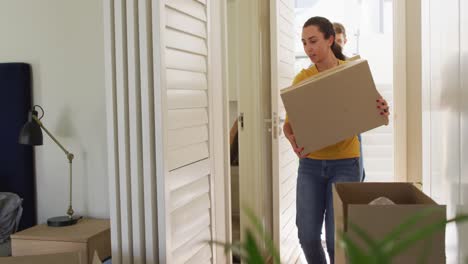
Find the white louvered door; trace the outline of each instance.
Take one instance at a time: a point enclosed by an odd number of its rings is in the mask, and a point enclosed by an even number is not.
[[[294,4],[294,0],[270,0],[271,55],[272,117],[273,124],[272,139],[273,189],[273,212],[274,222],[273,229],[275,242],[280,251],[281,259],[283,263],[300,263],[300,256],[302,251],[298,241],[297,230],[295,223],[296,215],[296,185],[298,160],[289,143],[282,132],[282,127],[284,123],[285,114],[285,110],[280,97],[280,90],[291,85],[294,78]]]
[[[224,165],[227,160],[224,149],[227,145],[223,139],[228,137],[221,131],[227,131],[223,124],[225,112],[222,51],[222,5],[204,0],[105,0],[104,6],[106,49],[106,71],[108,99],[108,136],[112,237],[113,263],[172,263],[224,263],[226,258],[207,242],[212,239],[226,240],[225,227]]]
[[[165,47],[164,52],[166,68],[167,96],[167,157],[169,173],[167,177],[169,203],[166,212],[169,223],[168,246],[168,262],[173,263],[211,263],[212,257],[212,251],[210,245],[203,241],[212,239],[211,218],[211,197],[210,192],[211,170],[209,133],[210,134],[209,116],[208,51],[207,6],[203,1],[185,0],[167,0],[164,9],[166,20],[164,32]]]

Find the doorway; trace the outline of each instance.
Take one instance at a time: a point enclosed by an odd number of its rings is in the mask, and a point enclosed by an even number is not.
[[[281,133],[284,116],[284,109],[279,98],[279,90],[290,85],[295,74],[302,68],[310,65],[308,58],[304,57],[300,39],[300,34],[304,21],[311,16],[320,15],[343,24],[347,28],[348,42],[345,52],[349,57],[356,53],[369,61],[378,90],[393,109],[393,8],[394,2],[390,0],[373,1],[369,0],[318,0],[314,1],[286,0],[269,1],[270,17],[260,19],[262,24],[268,18],[270,36],[260,36],[261,40],[246,42],[245,36],[258,28],[257,22],[244,26],[250,21],[255,21],[252,14],[259,15],[260,4],[245,3],[241,4],[239,0],[228,0],[228,11],[227,39],[229,74],[229,127],[234,128],[237,119],[244,110],[245,127],[240,134],[241,145],[245,144],[254,149],[253,154],[243,152],[242,146],[240,163],[249,162],[249,171],[242,169],[235,165],[231,166],[231,204],[233,240],[241,236],[242,216],[238,208],[240,198],[246,200],[258,208],[267,208],[262,211],[268,229],[268,221],[272,222],[271,230],[283,260],[296,262],[301,251],[298,244],[295,226],[295,197],[297,158],[291,153],[289,144]],[[395,181],[394,151],[394,128],[392,119],[390,125],[363,134],[364,167],[366,168],[366,181]],[[270,60],[271,72],[267,73],[271,79],[268,93],[252,90],[252,96],[241,102],[239,97],[245,98],[246,80],[255,79],[255,74],[244,75],[253,71],[260,71],[263,77],[266,73],[252,67],[263,60]],[[260,178],[256,183],[252,178],[262,175],[264,162],[254,150],[260,150],[263,156],[272,154],[269,175],[272,179],[272,184]],[[265,38],[268,43],[267,49],[272,48],[271,57],[253,58],[259,54]],[[256,137],[261,133],[270,140],[270,153],[263,151],[264,138]],[[246,103],[250,105],[248,110],[259,109],[269,105],[271,111],[246,112]],[[243,11],[243,21],[234,20],[239,16],[239,9]],[[264,201],[265,197],[273,197],[272,205]],[[246,56],[252,64],[246,66]],[[245,136],[255,130],[255,136]],[[249,88],[257,87],[255,82]],[[246,11],[247,4],[252,8]],[[240,222],[237,230],[236,221]],[[254,33],[249,36],[258,37]],[[246,184],[246,178],[251,184]],[[250,155],[248,159],[245,154]]]

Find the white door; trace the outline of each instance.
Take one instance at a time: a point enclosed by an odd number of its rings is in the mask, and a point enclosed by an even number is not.
[[[110,183],[113,263],[225,263],[224,252],[218,253],[207,241],[211,239],[225,240],[224,179],[224,137],[222,131],[228,131],[223,126],[225,109],[223,99],[222,24],[221,5],[216,1],[192,0],[169,0],[163,1],[137,0],[107,0],[104,5],[106,42],[106,63],[108,102],[109,170]]]
[[[294,64],[295,60],[294,51],[295,44],[294,31],[294,0],[270,0],[271,54],[271,87],[272,123],[272,143],[273,207],[273,235],[275,243],[279,249],[282,262],[287,263],[295,263],[300,261],[299,257],[302,252],[298,239],[297,230],[295,223],[296,215],[296,185],[298,160],[289,143],[282,132],[282,128],[285,116],[285,110],[280,97],[280,90],[291,85],[294,77]]]
[[[219,6],[212,1],[196,0],[166,0],[161,6],[161,21],[160,25],[162,66],[161,73],[163,92],[162,98],[166,97],[162,132],[166,134],[164,154],[166,170],[161,183],[164,183],[165,208],[164,212],[165,224],[160,228],[165,228],[165,236],[160,238],[165,240],[166,263],[220,263],[223,255],[216,259],[213,250],[206,240],[215,239],[216,194],[215,186],[224,186],[215,184],[224,179],[224,171],[216,171],[216,163],[224,163],[223,155],[215,156],[216,148],[222,147],[223,134],[214,134],[224,129],[218,125],[223,123],[223,110],[219,91],[224,89],[220,83],[222,71],[218,62],[214,57],[219,56],[214,47],[214,42],[221,46],[221,34],[214,25],[219,25],[220,21],[213,20],[213,13],[221,18]],[[219,222],[219,227],[223,228],[224,223]],[[223,204],[222,198],[216,202]]]

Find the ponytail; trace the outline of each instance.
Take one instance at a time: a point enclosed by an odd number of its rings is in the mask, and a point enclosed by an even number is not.
[[[334,54],[336,58],[343,61],[347,59],[346,58],[342,52],[342,47],[339,45],[334,41],[332,45],[331,44],[331,49]]]

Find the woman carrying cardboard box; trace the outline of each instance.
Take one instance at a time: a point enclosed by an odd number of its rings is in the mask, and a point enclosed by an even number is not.
[[[321,235],[322,225],[325,219],[326,243],[330,262],[334,264],[334,227],[332,193],[332,184],[338,182],[360,182],[359,158],[361,154],[358,137],[354,136],[332,145],[311,153],[302,153],[303,148],[297,145],[291,125],[287,117],[283,129],[285,134],[300,160],[298,171],[296,209],[296,221],[300,243],[309,264],[326,264],[325,254],[321,242]],[[315,66],[303,70],[294,78],[293,85],[298,83],[325,70],[330,69],[346,62],[345,57],[342,53],[341,48],[335,41],[335,32],[332,24],[328,19],[321,17],[312,17],[304,23],[302,34],[302,39],[304,50]],[[387,102],[382,98],[376,101],[377,114],[384,116],[388,119],[389,109]]]

